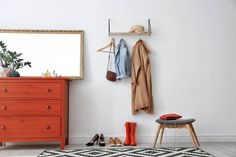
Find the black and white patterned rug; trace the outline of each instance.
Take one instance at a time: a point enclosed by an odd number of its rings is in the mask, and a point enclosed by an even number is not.
[[[190,148],[155,148],[157,149],[149,148],[112,148],[114,149],[109,148],[106,148],[102,149],[85,149],[65,150],[46,150],[39,155],[38,157],[214,157],[214,156],[200,149]]]

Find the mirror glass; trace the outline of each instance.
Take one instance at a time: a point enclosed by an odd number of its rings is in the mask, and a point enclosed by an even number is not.
[[[20,57],[27,61],[31,62],[32,67],[31,68],[27,66],[22,68],[18,70],[21,76],[40,76],[47,71],[51,72],[55,70],[58,76],[67,77],[74,79],[83,79],[83,31],[67,30],[0,30],[0,41],[4,42],[8,50],[24,54]]]

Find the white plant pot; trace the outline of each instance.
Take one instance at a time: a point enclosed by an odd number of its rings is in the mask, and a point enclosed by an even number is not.
[[[11,71],[11,69],[9,68],[4,68],[0,67],[0,77],[7,77],[8,75]]]

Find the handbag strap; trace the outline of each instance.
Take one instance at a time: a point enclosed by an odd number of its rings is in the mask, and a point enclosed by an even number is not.
[[[114,56],[115,50],[115,43],[114,38],[112,38],[112,42],[109,48],[110,48],[109,51],[108,60],[107,67],[107,71],[109,66],[110,60],[110,55],[113,54]]]

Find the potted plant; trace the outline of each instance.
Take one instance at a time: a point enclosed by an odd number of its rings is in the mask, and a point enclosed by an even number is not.
[[[24,59],[20,58],[22,55],[22,53],[13,52],[9,50],[7,50],[7,46],[1,41],[0,42],[0,64],[3,69],[9,69],[6,71],[8,71],[7,76],[14,77],[19,77],[20,75],[18,71],[17,70],[25,66],[27,66],[31,67],[31,62],[24,62]],[[2,76],[3,76],[7,75],[5,73],[4,72]],[[7,70],[3,70],[5,71]]]

